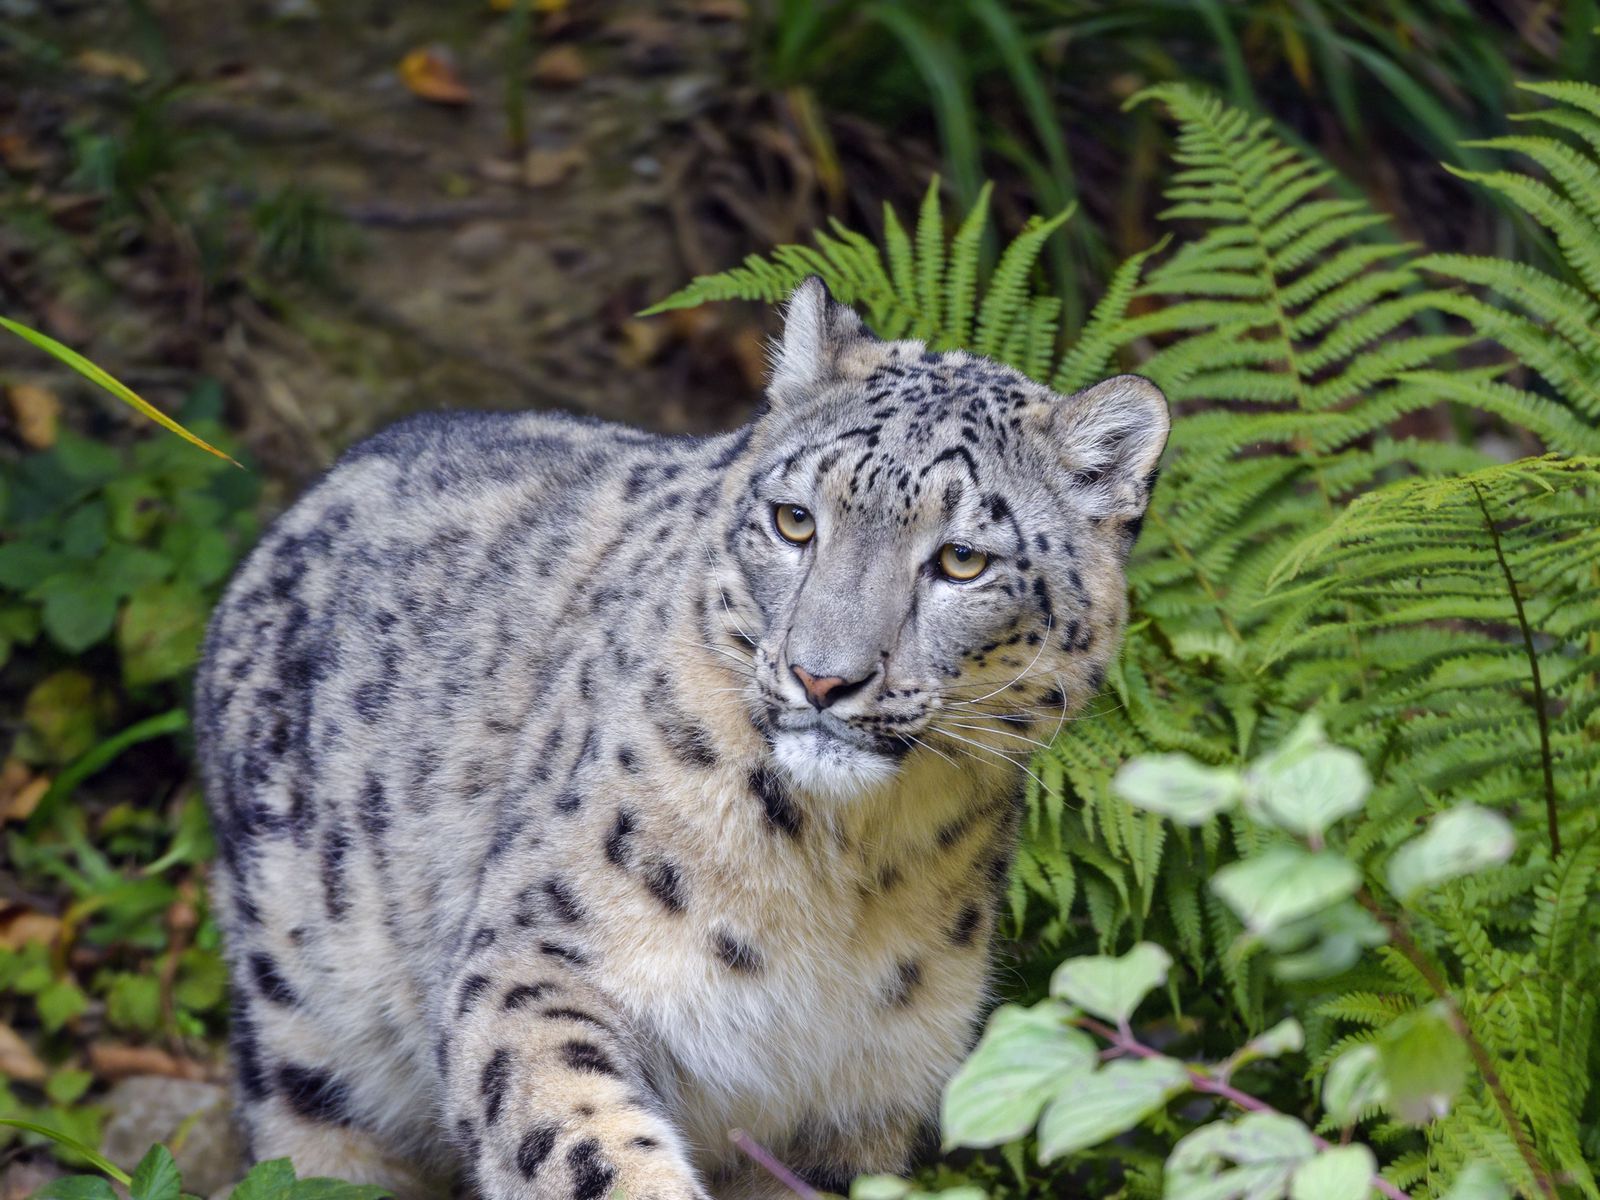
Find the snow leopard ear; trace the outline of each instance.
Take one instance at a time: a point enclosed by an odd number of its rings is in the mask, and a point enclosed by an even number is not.
[[[851,308],[836,301],[818,276],[812,275],[801,282],[784,305],[784,331],[772,348],[772,364],[769,394],[776,400],[811,388],[834,377],[840,355],[850,344],[871,338],[859,316]]]
[[[1141,376],[1128,374],[1112,377],[1066,397],[1057,397],[1039,413],[1046,426],[1046,434],[1068,474],[1068,488],[1079,510],[1094,519],[1116,518],[1129,523],[1130,545],[1149,503],[1159,463],[1168,438],[1170,419],[1166,397],[1154,383]]]

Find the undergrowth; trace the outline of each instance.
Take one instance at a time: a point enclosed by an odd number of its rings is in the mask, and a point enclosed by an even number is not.
[[[1129,577],[1135,607],[1120,664],[1101,699],[1037,758],[1024,848],[1010,900],[1028,995],[1058,959],[1150,941],[1168,947],[1179,965],[1168,999],[1183,1044],[1219,1058],[1287,1012],[1305,1027],[1304,1051],[1256,1068],[1263,1089],[1298,1111],[1332,1061],[1445,995],[1460,1013],[1478,1077],[1443,1114],[1412,1124],[1379,1109],[1360,1118],[1387,1180],[1418,1195],[1443,1195],[1467,1162],[1487,1163],[1521,1194],[1599,1196],[1592,1165],[1600,1156],[1595,995],[1600,994],[1600,908],[1592,900],[1600,843],[1592,797],[1600,780],[1600,404],[1600,208],[1600,88],[1556,83],[1528,89],[1555,103],[1530,114],[1554,135],[1495,139],[1478,150],[1521,154],[1543,170],[1464,173],[1507,198],[1552,234],[1571,276],[1558,279],[1512,261],[1429,254],[1394,237],[1383,215],[1341,193],[1329,168],[1277,139],[1268,124],[1192,86],[1157,86],[1130,101],[1162,106],[1177,125],[1168,238],[1120,266],[1075,340],[1057,338],[1058,301],[1034,283],[1041,244],[1070,214],[1032,221],[983,277],[984,193],[947,241],[934,186],[912,230],[886,210],[880,243],[839,226],[690,285],[659,308],[735,298],[777,300],[809,273],[861,308],[878,334],[980,349],[1065,392],[1118,369],[1135,369],[1161,384],[1176,410],[1171,450]],[[1346,847],[1375,906],[1396,913],[1381,867],[1421,821],[1466,802],[1510,817],[1517,844],[1510,861],[1452,884],[1405,919],[1405,936],[1370,952],[1367,923],[1297,932],[1303,944],[1267,945],[1211,889],[1218,870],[1262,851],[1261,843],[1217,817],[1180,831],[1113,792],[1114,773],[1138,755],[1179,752],[1218,769],[1242,763],[1283,739],[1308,709],[1368,764],[1373,787]],[[1068,1169],[1097,1195],[1159,1195],[1160,1159],[1187,1119],[1179,1110],[1127,1144],[1065,1157]],[[1508,440],[1549,457],[1499,463],[1489,449]],[[1014,1146],[1015,1188],[1051,1187],[1021,1170]]]

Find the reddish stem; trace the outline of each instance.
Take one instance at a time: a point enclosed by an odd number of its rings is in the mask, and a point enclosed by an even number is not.
[[[786,1187],[804,1200],[824,1200],[822,1193],[813,1188],[773,1155],[769,1150],[743,1130],[736,1129],[729,1132],[729,1140],[739,1149]]]
[[[1192,1090],[1217,1096],[1246,1111],[1277,1114],[1279,1110],[1236,1088],[1229,1083],[1195,1066],[1184,1063]],[[1082,1016],[1075,1019],[1077,1024],[1103,1037],[1119,1050],[1142,1058],[1166,1058],[1160,1052],[1141,1043],[1132,1035],[1088,1017]],[[1405,1192],[1375,1173],[1371,1179],[1372,1186],[1391,1200],[1411,1200]],[[1311,1131],[1313,1142],[1322,1150],[1334,1149],[1334,1145]]]

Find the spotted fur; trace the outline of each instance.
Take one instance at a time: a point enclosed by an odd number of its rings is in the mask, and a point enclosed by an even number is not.
[[[233,580],[213,621],[197,686],[197,734],[219,848],[215,885],[233,969],[238,1100],[257,1157],[291,1156],[301,1172],[381,1182],[409,1196],[464,1178],[489,1198],[591,1200],[621,1188],[635,1200],[766,1194],[770,1185],[736,1155],[725,1135],[741,1126],[819,1184],[904,1167],[984,1006],[990,945],[1018,818],[1020,763],[1098,690],[1125,620],[1123,562],[1148,500],[1168,421],[1154,387],[1127,375],[1066,398],[980,357],[873,339],[812,280],[791,299],[766,408],[750,426],[718,438],[674,439],[556,415],[430,415],[401,423],[358,446],[276,523]],[[952,541],[989,555],[983,575],[960,584],[938,573],[939,547]],[[803,505],[816,519],[812,541],[793,545],[773,525],[776,504]],[[827,708],[811,704],[793,667],[849,684]]]

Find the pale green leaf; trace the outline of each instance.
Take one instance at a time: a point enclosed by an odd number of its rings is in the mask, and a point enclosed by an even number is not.
[[[0,327],[10,331],[47,353],[153,421],[194,445],[217,457],[239,466],[231,457],[196,436],[145,400],[90,360],[51,337],[11,319],[0,317]]]
[[[1304,1046],[1304,1030],[1297,1020],[1289,1017],[1248,1041],[1246,1048],[1252,1058],[1268,1058],[1299,1052]]]
[[[1256,762],[1246,774],[1246,804],[1255,816],[1301,837],[1322,835],[1335,821],[1360,810],[1371,785],[1363,759],[1352,751],[1331,745],[1322,738],[1320,723],[1308,716],[1287,744]]]
[[[1166,950],[1153,943],[1141,942],[1120,957],[1092,956],[1069,959],[1057,968],[1051,980],[1051,993],[1103,1018],[1120,1024],[1126,1020],[1147,994],[1165,982],[1173,960]]]
[[[1093,1068],[1098,1050],[1092,1039],[1067,1023],[1072,1011],[1057,1001],[1046,1000],[1030,1008],[1007,1004],[995,1012],[980,1043],[945,1088],[941,1121],[945,1146],[990,1147],[1021,1137],[1033,1126],[1044,1103],[1062,1087]]]
[[[1493,1168],[1482,1162],[1472,1162],[1463,1167],[1446,1192],[1441,1196],[1440,1200],[1510,1200],[1511,1193],[1505,1183],[1496,1173]]]
[[[1199,825],[1236,804],[1243,790],[1243,780],[1236,770],[1206,766],[1184,753],[1139,756],[1123,765],[1111,782],[1113,792],[1128,803],[1186,825]]]
[[[1316,1154],[1317,1145],[1303,1123],[1279,1113],[1250,1113],[1231,1123],[1217,1122],[1200,1128],[1180,1139],[1166,1163],[1164,1195],[1168,1200],[1263,1200],[1284,1196],[1296,1171]]]
[[[1311,853],[1293,846],[1277,846],[1256,857],[1245,859],[1223,868],[1212,878],[1211,886],[1253,933],[1265,934],[1331,906],[1354,894],[1360,883],[1360,871],[1344,857],[1332,852]]]
[[[1497,812],[1464,803],[1433,818],[1424,833],[1401,846],[1389,860],[1388,883],[1392,893],[1403,901],[1438,884],[1507,861],[1515,848],[1515,837],[1509,822]]]
[[[1386,1093],[1386,1108],[1399,1120],[1421,1125],[1447,1115],[1468,1076],[1469,1061],[1466,1046],[1439,1002],[1401,1017],[1379,1032],[1376,1043],[1381,1063]]]
[[[52,1180],[33,1193],[31,1200],[117,1200],[115,1192],[108,1180],[101,1176],[93,1175],[66,1176]]]
[[[895,1176],[882,1174],[857,1177],[852,1183],[849,1195],[851,1200],[902,1200],[910,1194],[912,1189],[910,1183]]]
[[[1291,1200],[1367,1200],[1373,1191],[1372,1180],[1376,1170],[1376,1161],[1371,1151],[1365,1145],[1353,1144],[1327,1149],[1300,1167],[1294,1174],[1289,1193]]]
[[[1366,1113],[1379,1107],[1386,1101],[1387,1093],[1380,1053],[1374,1044],[1361,1044],[1343,1053],[1328,1068],[1322,1084],[1322,1103],[1329,1115],[1342,1126],[1352,1125]]]
[[[1039,1160],[1044,1164],[1069,1153],[1092,1147],[1127,1130],[1188,1087],[1188,1072],[1179,1061],[1163,1057],[1113,1061],[1097,1072],[1076,1079],[1050,1102],[1039,1122]]]

